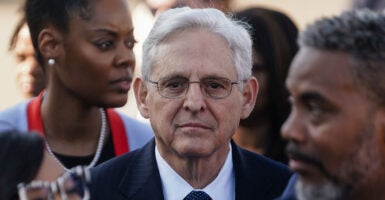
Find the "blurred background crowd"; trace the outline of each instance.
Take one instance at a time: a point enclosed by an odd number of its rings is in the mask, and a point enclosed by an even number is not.
[[[0,103],[0,111],[20,101],[24,98],[18,89],[15,79],[15,70],[16,62],[9,50],[9,41],[13,33],[15,27],[20,17],[18,10],[20,4],[23,0],[0,0],[0,58],[2,67],[0,75],[0,92],[2,96]],[[235,12],[253,6],[258,6],[275,9],[289,15],[300,30],[304,28],[306,24],[321,16],[328,16],[333,14],[337,14],[344,10],[351,8],[352,4],[352,0],[341,0],[337,1],[331,0],[281,0],[230,0],[228,9]],[[140,44],[151,27],[152,19],[148,17],[148,11],[143,8],[144,0],[129,0],[133,15],[134,24],[136,29],[136,38]],[[138,116],[136,109],[129,109],[136,106],[132,95],[130,95],[128,104],[120,110],[134,117]],[[149,0],[147,4],[153,4],[154,7],[163,2],[158,0],[153,1]],[[137,70],[136,74],[138,74],[141,59],[137,59]],[[140,50],[140,45],[136,45],[136,52],[139,58],[138,48]],[[361,0],[356,0],[358,6]],[[142,36],[137,34],[144,34]]]

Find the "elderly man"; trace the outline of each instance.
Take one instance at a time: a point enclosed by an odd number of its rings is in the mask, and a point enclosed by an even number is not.
[[[297,173],[290,183],[282,199],[365,199],[385,199],[385,53],[385,15],[366,10],[346,12],[336,17],[322,19],[309,26],[300,36],[299,41],[301,47],[291,66],[286,84],[291,94],[292,112],[282,128],[282,136],[289,141],[287,149],[290,160],[290,168]]]
[[[251,76],[252,46],[249,35],[243,26],[229,18],[216,9],[200,9],[178,8],[164,12],[158,19],[144,44],[142,77],[134,81],[134,89],[139,110],[144,117],[149,119],[155,134],[155,139],[138,151],[114,159],[93,171],[92,199],[167,199],[171,200],[194,199],[243,199],[273,199],[282,192],[290,176],[290,172],[286,166],[240,148],[230,140],[238,127],[240,119],[247,117],[252,110],[255,102],[258,88],[257,80]]]

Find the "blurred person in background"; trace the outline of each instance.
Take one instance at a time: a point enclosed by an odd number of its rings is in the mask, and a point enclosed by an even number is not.
[[[360,9],[365,8],[376,11],[382,11],[385,7],[385,0],[352,0],[351,3],[351,8],[354,9]]]
[[[228,12],[230,11],[231,3],[232,0],[146,0],[146,2],[149,7],[154,15],[156,16],[170,8],[183,7],[188,6],[186,7],[195,8],[214,8],[220,10],[224,12]]]
[[[46,74],[47,80],[47,86],[45,91],[35,98],[27,100],[12,107],[0,112],[0,130],[16,129],[22,131],[36,131],[44,137],[47,150],[66,171],[75,166],[82,165],[93,167],[109,159],[140,147],[153,137],[151,126],[139,122],[115,111],[113,108],[123,106],[127,100],[127,93],[131,86],[135,64],[135,58],[132,50],[135,42],[130,14],[126,0],[74,1],[26,0],[25,14],[30,31],[33,45],[39,62]]]
[[[240,126],[233,137],[234,141],[242,147],[254,152],[262,154],[276,160],[286,163],[287,157],[284,150],[286,144],[280,135],[280,129],[290,110],[290,105],[288,101],[288,92],[285,86],[285,81],[288,71],[290,63],[298,49],[296,41],[298,30],[295,24],[288,16],[281,12],[265,8],[254,7],[234,13],[234,17],[247,23],[251,26],[250,31],[253,43],[253,66],[252,70],[253,74],[257,79],[260,87],[258,95],[258,99],[252,112],[249,117],[240,121]]]
[[[0,133],[0,200],[16,200],[18,195],[17,184],[23,182],[30,182],[33,180],[52,181],[61,174],[63,170],[48,153],[44,151],[45,145],[44,141],[37,133],[29,132],[21,132],[13,130]]]
[[[176,4],[177,0],[145,0],[145,2],[150,9],[152,14],[155,16],[157,16],[163,12],[171,8]]]
[[[10,42],[9,50],[13,55],[17,64],[16,69],[16,82],[18,87],[24,98],[29,98],[37,96],[45,87],[46,81],[44,73],[42,67],[40,67],[36,59],[35,54],[32,43],[29,30],[24,16],[18,22],[12,35]]]
[[[173,7],[182,7],[187,6],[193,8],[214,8],[226,13],[231,12],[231,4],[233,0],[174,0],[176,1]]]

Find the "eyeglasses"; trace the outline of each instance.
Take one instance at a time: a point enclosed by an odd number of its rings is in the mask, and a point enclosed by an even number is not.
[[[243,81],[237,81],[233,82],[226,78],[204,78],[199,81],[189,81],[189,79],[182,77],[175,77],[173,78],[165,79],[161,79],[157,82],[149,80],[147,81],[155,85],[156,83],[159,94],[163,97],[172,99],[176,98],[180,98],[187,94],[190,84],[196,83],[199,84],[202,92],[206,96],[215,99],[220,99],[229,96],[232,90],[232,86],[235,84],[238,84]]]
[[[18,184],[18,192],[20,200],[52,200],[59,196],[63,200],[90,200],[90,195],[88,187],[90,183],[91,179],[89,168],[82,166],[78,166],[71,169],[58,178],[55,182],[33,181],[27,184],[21,183]]]

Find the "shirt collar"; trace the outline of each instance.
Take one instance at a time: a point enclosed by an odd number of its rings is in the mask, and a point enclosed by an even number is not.
[[[195,189],[188,183],[178,174],[174,171],[171,167],[163,158],[160,154],[156,146],[155,150],[155,154],[156,160],[162,183],[163,189],[164,199],[183,199],[190,192]],[[224,164],[221,169],[217,177],[209,184],[205,188],[201,189],[197,189],[197,191],[203,191],[207,193],[213,199],[235,199],[235,177],[233,168],[232,153],[231,145],[229,143],[229,151],[226,159]]]

